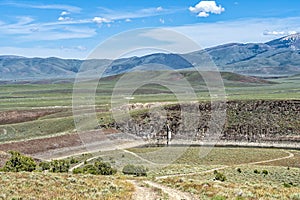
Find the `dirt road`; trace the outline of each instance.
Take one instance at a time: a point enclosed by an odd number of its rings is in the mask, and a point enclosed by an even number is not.
[[[249,163],[245,163],[233,165],[228,165],[220,167],[207,170],[199,172],[188,173],[184,174],[180,174],[168,175],[156,177],[156,179],[163,179],[173,177],[185,176],[194,175],[209,173],[214,172],[216,170],[220,170],[232,167],[236,167],[246,165],[252,165],[266,163],[276,161],[282,160],[294,157],[294,154],[289,151],[285,150],[282,150],[288,154],[288,156],[286,156],[278,158],[266,160],[254,162]]]

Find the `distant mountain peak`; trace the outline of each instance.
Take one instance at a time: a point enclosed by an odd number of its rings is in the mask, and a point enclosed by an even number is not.
[[[297,34],[292,34],[287,36],[281,37],[283,38],[276,39],[266,43],[267,44],[273,47],[278,48],[289,48],[293,50],[300,50],[300,33],[295,33]]]
[[[300,33],[295,33],[297,34],[292,34],[281,38],[281,41],[287,41],[294,42],[300,39]]]

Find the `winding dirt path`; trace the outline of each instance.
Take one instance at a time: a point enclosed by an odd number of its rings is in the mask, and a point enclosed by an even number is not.
[[[151,181],[144,181],[144,183],[145,183],[152,187],[161,189],[164,192],[168,195],[169,199],[170,200],[192,200],[197,199],[194,197],[190,194],[185,193],[175,189],[167,187],[157,183],[155,183]]]
[[[198,199],[190,194],[168,187],[151,181],[148,181],[126,180],[135,186],[135,192],[133,198],[136,200],[152,200],[159,199],[159,195],[152,189],[155,188],[162,190],[162,192],[167,194],[170,200],[193,200]],[[156,181],[158,179],[163,179],[171,177],[175,177],[192,175],[196,175],[215,172],[213,171],[218,170],[220,170],[232,167],[234,167],[246,165],[252,165],[265,163],[277,161],[287,159],[294,157],[294,154],[291,152],[286,150],[282,150],[288,154],[288,155],[283,157],[272,159],[266,160],[247,163],[243,163],[234,165],[228,165],[215,168],[199,172],[183,174],[166,175],[164,176],[156,177]],[[128,153],[150,164],[156,164],[141,157],[137,154],[133,152],[123,149],[122,150],[126,153]],[[75,169],[83,165],[85,163],[80,163],[75,166],[69,169],[72,171]],[[90,161],[100,156],[96,156],[91,158],[87,159],[87,161]],[[145,187],[141,186],[141,184],[146,184],[153,188]]]
[[[7,134],[7,130],[5,128],[1,129],[3,130],[3,135],[6,135]]]
[[[145,162],[149,163],[147,164],[157,165],[158,165],[158,164],[148,160],[144,158],[133,152],[129,151],[125,149],[122,149],[123,152],[130,154],[144,161]]]
[[[152,188],[146,187],[142,187],[140,183],[138,181],[134,180],[126,180],[129,182],[134,185],[135,189],[135,194],[134,192],[133,199],[136,200],[155,200],[159,198],[157,194],[156,195]]]
[[[286,156],[278,158],[266,160],[253,162],[247,163],[238,164],[234,165],[227,165],[220,167],[207,170],[199,172],[188,173],[184,174],[178,174],[168,175],[156,177],[156,179],[163,179],[173,177],[187,176],[191,175],[195,175],[209,173],[214,172],[216,170],[220,170],[232,167],[234,167],[246,165],[252,165],[265,163],[277,161],[287,159],[294,157],[294,154],[291,152],[286,150],[282,150],[287,153],[288,153],[288,156]]]

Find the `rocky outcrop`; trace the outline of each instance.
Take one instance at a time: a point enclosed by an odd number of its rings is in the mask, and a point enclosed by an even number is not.
[[[253,100],[249,101],[229,101],[226,105],[226,118],[224,126],[221,127],[222,131],[218,138],[225,141],[268,142],[300,142],[300,100]],[[172,138],[195,140],[201,140],[209,134],[210,123],[212,112],[212,108],[210,103],[196,103],[191,104],[181,105],[176,104],[164,106],[165,114],[155,113],[155,110],[146,110],[134,116],[130,119],[115,123],[115,126],[122,131],[146,138],[159,138],[166,137],[167,125],[171,128]],[[198,113],[194,111],[198,109]]]

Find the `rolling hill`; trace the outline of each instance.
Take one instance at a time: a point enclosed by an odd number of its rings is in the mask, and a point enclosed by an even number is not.
[[[186,69],[192,67],[191,63],[187,62],[183,57],[192,56],[199,59],[208,53],[220,71],[224,71],[237,73],[245,75],[264,76],[288,76],[300,73],[300,34],[294,34],[264,43],[247,43],[249,44],[233,43],[227,44],[201,50],[182,55],[157,53],[140,57],[133,57],[114,60],[100,59],[91,60],[63,59],[53,57],[47,58],[28,58],[16,56],[0,56],[0,79],[5,80],[33,79],[56,78],[62,77],[65,78],[73,78],[80,69],[84,62],[85,69],[93,70],[94,74],[99,74],[99,69],[103,67],[107,68],[105,75],[112,75],[127,72],[136,66],[152,64],[165,65],[177,70],[180,69]]]

